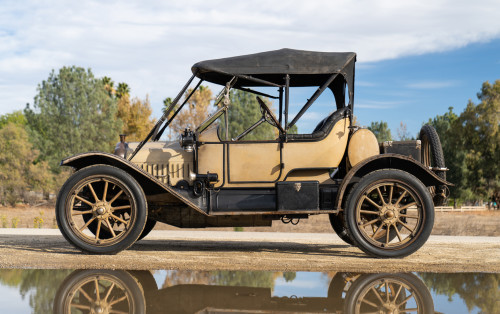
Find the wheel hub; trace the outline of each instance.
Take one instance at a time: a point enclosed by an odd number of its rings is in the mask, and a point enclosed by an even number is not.
[[[101,219],[105,219],[110,216],[111,212],[111,206],[106,202],[104,202],[100,201],[102,202],[97,202],[94,206],[94,213],[97,218]]]
[[[96,302],[92,307],[92,309],[91,313],[101,314],[104,313],[110,313],[110,309],[109,305],[106,304],[101,302]]]
[[[385,204],[380,211],[380,216],[384,223],[387,224],[392,224],[396,223],[399,218],[399,209],[395,206],[392,204]]]
[[[395,303],[391,302],[390,303],[384,304],[382,308],[380,310],[381,313],[386,313],[395,314],[399,313],[398,307]]]
[[[103,215],[105,213],[106,209],[102,207],[99,207],[96,211],[97,214],[99,215]]]

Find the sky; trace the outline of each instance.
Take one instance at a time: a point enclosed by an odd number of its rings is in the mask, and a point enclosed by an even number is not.
[[[458,113],[464,109],[469,99],[477,102],[476,95],[484,81],[500,80],[500,0],[463,1],[459,0],[359,1],[340,0],[332,1],[282,1],[279,5],[271,1],[125,1],[44,1],[0,0],[0,114],[23,109],[28,102],[32,104],[39,83],[48,78],[51,70],[73,65],[90,68],[97,77],[109,76],[116,82],[126,82],[131,89],[131,95],[143,98],[149,96],[155,117],[160,117],[163,99],[175,96],[191,75],[191,66],[198,61],[286,48],[319,51],[353,51],[357,53],[354,112],[360,125],[369,125],[371,121],[387,121],[394,134],[402,121],[413,136],[424,122],[453,106]],[[298,131],[312,129],[319,118],[325,116],[332,108],[319,106],[304,116]],[[300,103],[291,103],[297,112]]]

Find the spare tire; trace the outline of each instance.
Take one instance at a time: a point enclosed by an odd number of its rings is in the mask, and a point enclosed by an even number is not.
[[[433,126],[427,124],[423,126],[420,131],[419,138],[421,142],[421,161],[426,167],[433,168],[445,168],[444,156],[439,136]],[[447,199],[445,193],[446,186],[440,185],[441,186],[431,187],[430,190],[435,205],[440,206],[444,205]],[[446,181],[446,171],[433,171],[436,175]]]

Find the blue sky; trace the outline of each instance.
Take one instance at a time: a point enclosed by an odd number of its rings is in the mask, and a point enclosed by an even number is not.
[[[474,101],[483,81],[500,79],[500,2],[496,0],[465,1],[459,0],[422,0],[392,1],[388,0],[286,1],[277,6],[272,2],[261,0],[238,2],[225,0],[145,1],[72,1],[54,0],[41,3],[34,0],[19,1],[0,0],[0,114],[22,109],[27,102],[32,103],[39,83],[48,77],[51,70],[73,65],[91,68],[96,76],[109,76],[116,82],[128,82],[133,96],[143,98],[148,94],[156,118],[160,115],[163,98],[174,96],[189,77],[191,65],[201,60],[231,56],[284,48],[320,51],[353,51],[358,53],[355,94],[355,113],[361,125],[368,125],[372,121],[386,120],[395,134],[400,122],[405,122],[411,134],[416,134],[424,121],[438,114],[443,114],[451,105],[460,113],[470,98]],[[313,128],[319,118],[329,111],[328,106],[319,106],[316,111],[308,113],[299,128],[306,130]]]
[[[471,98],[474,103],[478,103],[477,94],[486,80],[492,83],[500,78],[500,40],[496,39],[485,43],[474,43],[459,49],[442,52],[412,56],[364,64],[360,64],[357,70],[355,92],[355,112],[361,124],[369,125],[370,121],[388,121],[394,137],[401,122],[405,123],[413,137],[418,132],[423,122],[437,115],[441,115],[448,111],[448,107],[454,107],[454,112],[461,113]]]

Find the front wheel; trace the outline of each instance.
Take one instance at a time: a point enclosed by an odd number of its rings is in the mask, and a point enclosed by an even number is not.
[[[344,218],[348,233],[358,247],[366,253],[376,257],[402,257],[412,254],[426,242],[431,233],[434,221],[434,209],[432,199],[428,190],[416,177],[404,171],[393,169],[386,169],[372,172],[361,179],[353,188],[349,194]],[[390,237],[395,233],[396,237]]]
[[[56,217],[61,233],[71,244],[85,252],[96,254],[115,254],[130,247],[140,236],[144,229],[147,217],[147,207],[144,194],[138,183],[126,172],[117,168],[105,165],[86,167],[72,175],[61,188],[56,205]]]
[[[138,284],[130,274],[125,271],[119,270],[77,270],[68,276],[63,282],[55,295],[53,308],[55,313],[145,313],[146,309],[145,298],[143,292]]]

